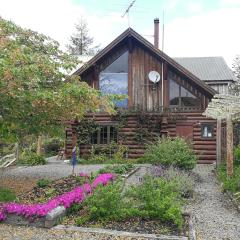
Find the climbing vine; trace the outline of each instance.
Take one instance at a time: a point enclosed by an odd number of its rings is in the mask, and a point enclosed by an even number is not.
[[[99,130],[100,128],[99,124],[93,119],[82,119],[78,124],[75,129],[77,134],[77,136],[78,144],[82,145],[84,144],[88,144],[90,143],[91,135],[95,132]]]

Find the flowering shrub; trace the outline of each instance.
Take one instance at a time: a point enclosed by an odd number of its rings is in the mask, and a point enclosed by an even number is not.
[[[97,177],[96,178],[93,182],[92,187],[95,188],[100,184],[104,185],[103,186],[107,184],[109,181],[113,180],[113,174],[109,173],[103,173],[105,174],[101,174]]]
[[[97,177],[96,178],[93,183],[92,186],[88,183],[86,183],[79,187],[77,187],[71,191],[63,194],[50,200],[46,203],[42,204],[29,204],[31,205],[16,203],[7,203],[0,206],[0,221],[3,221],[6,217],[6,213],[21,215],[25,217],[42,217],[47,215],[50,211],[58,206],[62,205],[66,208],[69,208],[72,204],[77,203],[81,203],[86,197],[86,196],[92,192],[92,188],[96,188],[96,186],[100,184],[105,185],[110,181],[113,180],[113,175],[109,173],[105,173],[107,174],[101,174]]]
[[[80,177],[84,177],[88,178],[91,177],[87,174],[83,172],[80,172],[79,175]]]

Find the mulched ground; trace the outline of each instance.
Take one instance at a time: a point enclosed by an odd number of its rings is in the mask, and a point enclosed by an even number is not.
[[[19,196],[19,200],[20,202],[29,203],[39,203],[45,202],[50,199],[72,190],[76,187],[81,185],[87,181],[84,177],[75,176],[71,175],[71,176],[52,181],[45,187],[39,187],[35,185],[31,190]]]
[[[32,190],[35,185],[36,187],[37,179],[33,178],[25,177],[3,177],[5,178],[0,178],[0,187],[4,188],[8,188],[14,191],[17,197],[18,197],[27,192]]]
[[[114,230],[131,232],[135,232],[145,234],[155,234],[160,235],[158,234],[167,235],[186,236],[187,228],[186,229],[187,225],[185,222],[186,227],[185,225],[183,232],[179,232],[176,226],[168,224],[165,224],[159,221],[155,220],[144,219],[138,218],[131,218],[133,219],[128,219],[124,221],[103,223],[91,222],[81,226],[82,227],[97,227]]]

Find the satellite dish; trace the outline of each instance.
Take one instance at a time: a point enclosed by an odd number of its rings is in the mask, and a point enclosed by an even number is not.
[[[150,71],[148,75],[150,81],[154,83],[155,83],[159,82],[161,77],[160,78],[160,74],[156,71]]]

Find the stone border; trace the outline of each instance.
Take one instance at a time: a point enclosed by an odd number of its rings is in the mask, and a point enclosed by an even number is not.
[[[183,216],[188,217],[188,236],[189,234],[188,239],[191,240],[195,240],[197,239],[196,236],[195,224],[196,222],[195,216],[190,212],[185,212],[184,211]]]
[[[55,225],[59,223],[62,217],[66,215],[66,211],[65,207],[61,206],[58,206],[50,211],[45,217],[34,217],[29,219],[23,216],[18,215],[14,214],[8,214],[6,220],[3,222],[13,225],[20,225],[38,227],[47,228],[51,228]]]
[[[147,234],[134,233],[134,232],[119,231],[107,229],[97,228],[89,228],[81,227],[69,226],[59,225],[53,228],[54,229],[55,229],[67,231],[76,231],[86,233],[92,233],[96,234],[123,237],[130,237],[138,239],[139,238],[151,239],[162,240],[188,240],[188,237],[170,236],[163,235]]]
[[[128,179],[130,177],[138,171],[142,166],[138,166],[136,167],[129,173],[125,175],[121,175],[123,176],[123,182],[121,190],[122,193],[125,187],[126,183],[126,182]]]

